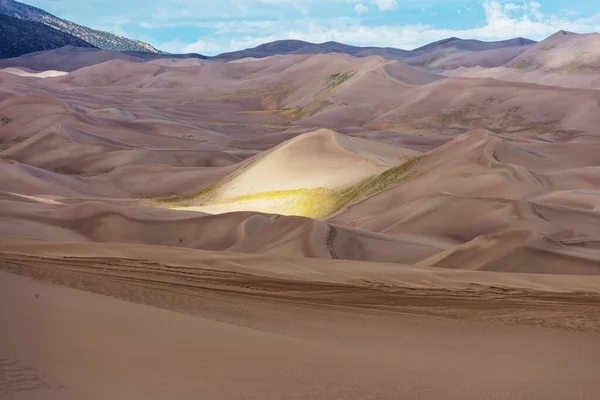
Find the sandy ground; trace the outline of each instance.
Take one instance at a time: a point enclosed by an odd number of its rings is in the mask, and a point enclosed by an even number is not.
[[[407,314],[399,310],[375,311],[352,306],[314,305],[258,297],[238,296],[212,290],[195,292],[192,301],[173,292],[164,294],[191,315],[155,308],[156,299],[149,300],[127,282],[118,288],[144,305],[39,282],[2,272],[0,282],[1,311],[0,356],[1,384],[0,397],[10,399],[130,399],[199,398],[240,399],[368,399],[509,399],[526,397],[532,399],[596,399],[600,391],[596,374],[600,357],[597,334],[543,327],[517,326]],[[517,310],[535,312],[537,305],[525,302]],[[476,308],[498,307],[483,301]]]
[[[68,72],[52,70],[37,72],[31,71],[27,71],[22,69],[14,68],[5,68],[0,71],[26,77],[42,78],[55,77],[63,76],[68,74]]]
[[[508,58],[551,54],[554,61],[592,47],[597,37],[562,34],[551,38],[552,50],[539,43],[524,49],[481,52],[471,58],[499,68],[461,69],[445,76],[378,57],[353,58],[342,54],[292,55],[232,62],[142,59],[109,52],[81,52],[71,47],[9,60],[20,71],[57,69],[70,73],[42,79],[0,71],[0,327],[0,398],[15,399],[370,399],[599,399],[598,383],[600,316],[600,141],[600,104],[591,57],[583,70],[569,66],[569,72],[505,66]],[[450,49],[444,60],[459,57]]]

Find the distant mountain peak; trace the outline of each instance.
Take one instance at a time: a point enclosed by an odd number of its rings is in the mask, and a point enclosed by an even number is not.
[[[577,35],[576,33],[568,31],[563,30],[559,30],[559,31],[552,35],[551,37],[561,36],[576,35]]]
[[[472,39],[463,39],[455,37],[450,37],[423,46],[413,50],[415,52],[422,52],[454,47],[458,49],[472,51],[481,51],[501,48],[521,46],[537,43],[532,40],[520,37],[506,40],[489,42]]]

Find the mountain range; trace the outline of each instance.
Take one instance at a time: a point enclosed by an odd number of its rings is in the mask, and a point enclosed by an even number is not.
[[[357,57],[380,56],[385,59],[404,60],[409,64],[419,66],[426,66],[436,60],[439,65],[448,50],[456,50],[472,52],[478,52],[501,49],[520,49],[537,43],[532,40],[521,38],[490,42],[475,40],[468,40],[451,37],[421,47],[413,50],[407,50],[389,47],[379,47],[369,46],[365,47],[349,45],[332,41],[317,44],[299,40],[281,40],[263,44],[256,47],[232,52],[223,53],[211,58],[222,60],[233,60],[247,58],[262,58],[274,55],[342,53]],[[41,9],[13,0],[0,0],[0,14],[44,24],[80,39],[102,50],[125,52],[139,52],[159,54],[168,54],[144,42],[89,28],[55,16]],[[19,54],[31,52],[30,48],[49,49],[43,45],[32,45],[23,47]],[[520,52],[508,51],[512,55],[517,56]],[[189,55],[198,58],[209,58],[199,55]],[[79,46],[74,42],[69,44],[80,47],[89,47],[84,45]],[[428,54],[433,54],[431,58],[423,57]]]
[[[540,42],[520,37],[506,40],[490,42],[452,37],[434,42],[412,50],[399,49],[391,47],[355,46],[332,41],[321,43],[314,43],[298,40],[279,40],[250,48],[209,57],[199,54],[169,54],[168,58],[179,59],[191,58],[204,60],[229,61],[250,58],[264,58],[276,55],[309,55],[335,53],[345,54],[358,58],[377,56],[387,60],[398,60],[405,64],[441,73],[453,72],[455,76],[501,77],[510,80],[521,80],[526,78],[514,75],[516,71],[532,72],[537,70],[565,75],[596,72],[600,70],[600,53],[596,50],[600,44],[600,34],[579,35],[571,32],[561,31]],[[117,59],[132,62],[144,62],[163,57],[167,54],[146,43],[82,26],[55,16],[41,9],[13,0],[0,0],[0,23],[1,43],[0,58],[10,58],[44,50],[53,50],[55,53],[40,56],[32,55],[24,59],[2,61],[1,67],[20,66],[39,70],[52,69],[71,71],[100,62]],[[580,86],[582,81],[573,82],[552,78],[555,84]],[[504,67],[508,71],[481,71],[474,68],[488,69]]]
[[[388,47],[364,47],[348,45],[332,41],[318,44],[297,40],[281,40],[263,44],[256,47],[228,53],[223,53],[214,57],[215,59],[232,60],[246,58],[262,58],[274,55],[342,53],[357,57],[380,56],[385,59],[408,60],[437,51],[452,49],[473,52],[477,52],[507,48],[519,48],[535,44],[535,41],[523,38],[516,38],[507,40],[490,42],[452,37],[428,44],[413,50],[407,50]]]
[[[55,16],[41,9],[19,2],[12,0],[0,0],[0,14],[6,15],[20,19],[42,23],[60,31],[67,33],[80,39],[101,49],[116,51],[137,51],[155,53],[161,52],[149,44],[138,40],[127,38],[103,31],[92,29]]]

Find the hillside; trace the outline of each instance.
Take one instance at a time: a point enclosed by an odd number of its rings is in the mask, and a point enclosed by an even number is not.
[[[470,39],[462,39],[454,37],[449,38],[434,42],[413,50],[413,53],[417,53],[445,48],[452,48],[471,51],[480,51],[523,46],[530,45],[536,43],[535,41],[519,37],[512,39],[500,41],[493,41],[489,42]]]
[[[518,38],[501,41],[488,42],[476,40],[466,40],[453,37],[429,44],[413,50],[406,50],[388,47],[367,47],[353,46],[331,41],[317,44],[298,40],[281,40],[263,44],[256,47],[217,55],[215,59],[233,60],[251,57],[256,58],[262,58],[274,55],[342,53],[357,57],[380,56],[385,59],[409,59],[444,49],[462,50],[476,52],[490,50],[528,46],[537,42],[528,39]]]
[[[15,67],[22,67],[38,71],[55,70],[66,71],[70,72],[84,67],[91,66],[111,60],[120,60],[138,63],[149,62],[165,62],[171,65],[183,62],[189,62],[193,63],[206,58],[205,56],[197,54],[169,55],[167,60],[165,56],[160,54],[145,52],[123,52],[104,50],[91,47],[85,48],[68,45],[60,48],[40,52],[32,53],[9,59],[0,60],[0,68]]]
[[[31,21],[42,23],[51,27],[79,38],[101,49],[117,51],[137,51],[155,53],[161,53],[157,49],[150,45],[141,41],[127,38],[106,32],[85,27],[57,17],[41,9],[22,3],[12,0],[0,0],[0,14]]]
[[[523,71],[502,65],[539,45],[533,44],[476,51],[439,44],[424,51],[425,61],[442,53],[444,57],[420,67],[378,56],[362,57],[363,53],[292,54],[226,59],[176,58],[148,52],[120,52],[68,46],[0,61],[0,327],[0,373],[0,399],[89,400],[122,399],[164,400],[233,399],[287,400],[598,399],[600,356],[600,111],[599,74],[562,74],[579,88],[553,86],[541,70]],[[560,34],[556,47],[543,52],[557,55],[587,36]],[[306,42],[291,42],[278,51],[306,52]],[[494,70],[511,71],[516,81],[493,79]],[[501,67],[465,67],[441,73],[445,65],[482,64]],[[469,77],[466,70],[482,70],[482,77]],[[326,48],[344,51],[344,45],[328,44]],[[541,78],[521,82],[519,75]]]
[[[0,58],[10,58],[20,56],[24,54],[46,50],[50,50],[66,46],[73,46],[85,48],[94,48],[94,46],[78,38],[66,33],[57,30],[49,26],[40,23],[13,18],[5,15],[0,15]]]
[[[563,74],[596,74],[600,69],[600,34],[596,33],[584,34],[580,34],[564,31],[559,31],[533,46],[513,60],[506,66],[528,71],[539,70],[543,72],[555,72]]]
[[[297,40],[281,40],[262,44],[256,47],[233,52],[225,53],[219,55],[214,58],[218,59],[233,60],[251,57],[256,58],[262,58],[274,55],[301,54],[315,54],[342,53],[360,57],[379,55],[385,58],[400,59],[408,56],[410,52],[402,49],[374,47],[367,47],[353,46],[331,41],[318,44]]]

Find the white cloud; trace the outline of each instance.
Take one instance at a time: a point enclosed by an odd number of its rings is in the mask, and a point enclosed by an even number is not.
[[[503,4],[496,0],[485,0],[483,4],[485,15],[485,22],[479,26],[461,30],[440,29],[428,24],[401,25],[397,24],[381,25],[366,25],[358,18],[339,18],[319,20],[308,18],[294,20],[230,21],[197,22],[196,26],[210,30],[211,34],[201,38],[197,43],[182,46],[181,50],[190,51],[191,45],[195,51],[209,54],[237,50],[276,40],[287,39],[296,39],[319,43],[329,41],[335,41],[357,45],[387,46],[406,49],[410,49],[451,36],[484,40],[499,40],[521,36],[533,39],[542,39],[561,29],[578,32],[590,32],[600,30],[600,14],[584,18],[576,18],[562,13],[558,15],[547,15],[542,13],[541,6],[536,1],[518,4],[508,3],[519,7]]]
[[[183,49],[183,53],[212,53],[216,52],[220,47],[215,43],[200,39],[195,42],[184,46]]]
[[[503,5],[503,7],[506,12],[519,11],[523,10],[526,8],[525,3],[522,5],[518,5],[514,3],[507,3]]]
[[[382,11],[392,10],[396,4],[396,0],[372,0],[373,3]]]
[[[369,11],[368,7],[364,5],[361,3],[358,4],[357,3],[354,9],[357,15],[360,15]]]

